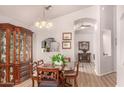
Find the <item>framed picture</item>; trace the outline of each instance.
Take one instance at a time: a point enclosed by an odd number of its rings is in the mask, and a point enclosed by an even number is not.
[[[63,41],[62,44],[62,49],[71,49],[71,42],[69,41]]]
[[[84,50],[88,51],[89,49],[89,42],[87,41],[80,41],[79,44],[79,50]]]
[[[70,32],[63,33],[63,37],[62,35],[63,39],[64,40],[72,40],[72,33],[71,32]]]

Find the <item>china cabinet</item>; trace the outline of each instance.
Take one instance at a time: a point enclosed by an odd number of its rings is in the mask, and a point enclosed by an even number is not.
[[[17,84],[29,78],[30,78],[31,73],[30,71],[32,59],[32,37],[33,33],[29,30],[22,27],[15,26],[7,23],[0,23],[0,83],[12,83]]]

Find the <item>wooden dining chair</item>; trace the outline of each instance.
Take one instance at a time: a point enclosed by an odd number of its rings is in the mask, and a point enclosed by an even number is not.
[[[71,58],[69,57],[65,57],[64,60],[68,62],[71,62]]]
[[[34,88],[34,82],[37,81],[37,66],[38,66],[37,62],[33,62],[32,65],[31,69],[32,73],[32,85]]]
[[[69,80],[72,79],[74,80],[74,86],[77,87],[78,86],[77,82],[77,78],[79,71],[79,62],[77,62],[75,68],[77,69],[75,70],[69,70],[63,71],[63,84],[62,82],[63,86],[70,85],[68,86],[73,86],[71,84],[67,83],[68,78]]]
[[[40,65],[44,64],[44,61],[42,59],[37,61],[38,65]]]
[[[42,68],[37,68],[37,71],[38,75],[37,76],[38,80],[37,84],[38,82],[38,87],[58,87],[59,85],[59,69],[55,68],[54,69],[50,69],[46,68],[48,69]]]

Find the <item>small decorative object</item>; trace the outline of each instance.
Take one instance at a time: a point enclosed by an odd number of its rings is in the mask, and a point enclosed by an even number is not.
[[[46,49],[47,52],[50,52],[50,48],[48,46]]]
[[[79,50],[83,50],[85,52],[89,50],[89,42],[87,41],[83,41],[79,42]]]
[[[67,63],[64,59],[64,55],[60,54],[55,54],[57,55],[53,55],[52,58],[52,64],[57,65],[65,65]]]
[[[65,32],[67,33],[63,33],[63,40],[72,40],[72,33],[70,32]]]
[[[69,41],[63,41],[62,44],[62,49],[71,49],[71,42]]]

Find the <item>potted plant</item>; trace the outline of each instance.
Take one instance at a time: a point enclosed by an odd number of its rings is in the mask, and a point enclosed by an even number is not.
[[[64,59],[64,55],[60,54],[55,54],[57,55],[53,55],[52,58],[52,64],[57,65],[65,65],[67,63]]]

